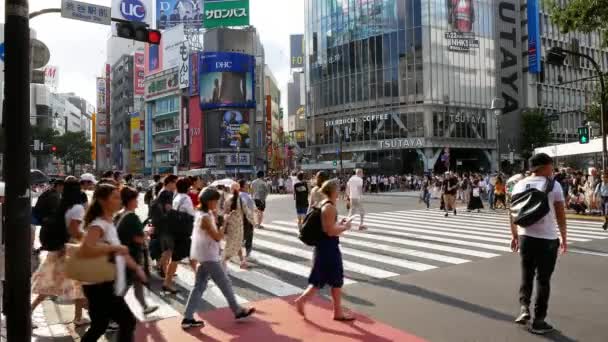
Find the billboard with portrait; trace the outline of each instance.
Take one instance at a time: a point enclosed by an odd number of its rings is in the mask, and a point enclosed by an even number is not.
[[[448,41],[448,48],[452,51],[466,51],[479,48],[479,41],[476,36],[473,29],[476,19],[476,12],[473,0],[447,0],[447,18],[450,30],[445,33],[445,37]]]
[[[255,108],[254,81],[255,58],[253,56],[239,53],[225,52],[205,52],[200,55],[199,64],[199,85],[200,103],[202,109],[209,109],[230,107],[233,108]]]
[[[250,148],[250,136],[249,111],[228,110],[220,113],[220,148],[233,148],[237,147],[246,148]]]
[[[156,5],[156,18],[157,28],[161,30],[171,28],[180,24],[183,24],[185,28],[201,28],[203,23],[202,4],[202,0],[157,0]]]

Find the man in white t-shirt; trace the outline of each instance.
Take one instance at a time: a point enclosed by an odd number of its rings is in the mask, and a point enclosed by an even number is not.
[[[349,212],[349,216],[352,216],[356,214],[360,214],[360,221],[359,230],[365,230],[364,220],[365,212],[362,204],[363,190],[363,169],[356,169],[355,174],[348,180],[346,188],[346,192],[350,206]]]
[[[527,227],[516,226],[511,219],[511,230],[512,236],[511,247],[514,252],[520,251],[522,279],[519,295],[521,310],[515,322],[519,324],[529,324],[528,328],[530,332],[537,334],[546,334],[554,329],[545,321],[550,293],[551,277],[555,268],[559,247],[563,255],[567,250],[567,231],[563,192],[560,184],[552,179],[553,173],[553,159],[545,153],[539,153],[530,158],[529,162],[532,175],[521,180],[513,187],[513,201],[520,194],[531,188],[535,188],[541,191],[546,191],[549,182],[553,182],[553,188],[548,194],[550,210],[548,214],[537,222]],[[529,308],[534,284],[536,274],[537,293],[534,308],[534,319],[530,322],[531,316]],[[560,236],[558,236],[558,227]]]

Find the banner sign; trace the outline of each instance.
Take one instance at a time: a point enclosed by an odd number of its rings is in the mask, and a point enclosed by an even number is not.
[[[537,74],[541,72],[541,51],[540,38],[539,15],[538,0],[527,0],[528,34],[528,72]]]
[[[217,27],[240,26],[249,26],[249,0],[205,0],[204,7],[204,17],[203,26],[208,29]]]
[[[140,130],[141,125],[140,122],[140,112],[129,113],[130,118],[131,150],[143,150],[143,140],[142,133]]]
[[[227,107],[250,108],[255,108],[254,79],[255,60],[254,56],[240,53],[228,52],[205,52],[200,55],[199,66],[199,90],[201,109],[209,109]]]
[[[183,23],[179,25],[174,27],[163,32],[162,39],[163,61],[162,66],[162,70],[170,69],[178,66],[181,60],[180,55],[180,47],[185,38],[184,28]]]
[[[95,162],[97,158],[97,154],[96,145],[97,141],[96,120],[96,113],[93,113],[91,118],[92,128],[91,141],[92,149],[91,154],[92,152],[92,161]]]
[[[145,23],[151,26],[153,25],[152,19],[153,17],[152,4],[151,0],[112,0],[111,14],[111,18],[119,19],[128,21],[141,22]]]
[[[179,89],[178,74],[176,69],[163,72],[146,77],[145,88],[145,95],[146,99],[150,99],[150,98],[165,94]]]
[[[220,157],[225,159],[225,165],[231,165],[247,166],[251,165],[251,157],[250,153],[230,153],[228,154],[206,154],[205,159],[206,163],[205,164],[206,167],[214,167],[218,166]]]
[[[195,96],[199,94],[199,80],[198,76],[199,70],[199,54],[195,52],[195,53],[191,54],[190,57],[189,74],[190,72],[189,79],[189,85],[190,97]]]
[[[163,30],[182,24],[187,28],[201,28],[203,23],[202,4],[202,0],[156,0],[156,23],[158,29]]]
[[[189,87],[190,82],[190,78],[189,47],[186,41],[182,41],[179,50],[180,56],[179,69],[178,74],[179,72],[179,85],[180,89],[184,89]]]
[[[61,9],[61,16],[65,18],[100,24],[106,25],[110,25],[111,23],[110,13],[111,11],[110,7],[70,0],[62,0]]]
[[[301,33],[297,35],[290,35],[290,50],[291,64],[291,68],[304,68],[304,37]]]
[[[145,91],[144,87],[145,73],[145,58],[144,53],[135,52],[134,57],[134,95],[144,95]]]
[[[475,33],[473,31],[473,26],[475,22],[475,10],[473,2],[475,0],[447,0],[447,20],[451,31],[445,33],[445,38],[447,41],[448,49],[452,51],[461,51],[465,52],[471,49],[479,49],[479,40],[475,37]]]
[[[387,120],[391,114],[374,114],[372,115],[367,115],[354,117],[350,117],[341,119],[329,119],[325,120],[325,127],[330,127],[344,125],[348,125],[359,122],[365,122],[380,121]]]
[[[382,150],[389,149],[419,148],[425,147],[425,138],[395,138],[397,139],[379,140],[378,143],[378,148]]]

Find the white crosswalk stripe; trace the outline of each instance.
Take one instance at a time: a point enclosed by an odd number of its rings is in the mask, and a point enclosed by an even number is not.
[[[370,213],[364,218],[369,230],[363,231],[354,228],[344,233],[340,240],[345,275],[344,284],[348,285],[393,277],[414,272],[433,270],[495,257],[511,252],[509,245],[511,237],[506,213],[489,212],[477,213],[459,212],[457,216],[444,217],[440,210],[413,210],[405,211]],[[281,297],[298,294],[306,287],[314,254],[312,248],[304,245],[298,238],[298,231],[296,222],[277,220],[266,224],[264,229],[256,229],[250,270],[245,270],[232,263],[228,264],[228,274],[233,281],[237,302],[241,304],[269,297]],[[174,307],[175,303],[153,293],[148,296],[149,303],[161,307],[155,314],[144,318],[141,308],[130,291],[126,298],[139,320],[151,321],[179,315],[180,311]],[[602,222],[568,221],[570,242],[579,243],[600,239],[608,239],[608,233],[601,229]],[[210,281],[202,300],[209,306],[216,308],[226,307],[227,303],[219,288]],[[195,280],[195,273],[189,266],[179,265],[175,282],[179,286],[191,291]],[[184,304],[190,294],[181,292],[174,299]]]

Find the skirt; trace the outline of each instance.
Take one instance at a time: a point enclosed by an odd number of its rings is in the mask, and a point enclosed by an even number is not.
[[[314,249],[313,264],[308,280],[309,284],[317,288],[322,288],[327,285],[333,288],[341,288],[344,282],[342,256],[340,251],[338,238],[325,238],[320,241]]]
[[[468,210],[474,210],[483,209],[484,207],[480,197],[477,197],[471,196],[470,200],[467,207]]]
[[[81,299],[85,298],[81,284],[74,280],[67,278],[65,271],[65,253],[61,252],[48,252],[44,260],[40,265],[32,277],[32,293],[40,295],[55,296],[70,300]]]

